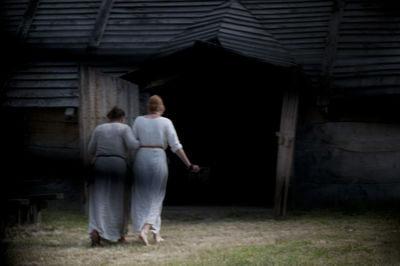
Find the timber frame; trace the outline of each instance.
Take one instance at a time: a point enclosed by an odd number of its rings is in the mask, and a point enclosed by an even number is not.
[[[293,156],[295,143],[296,129],[298,117],[299,103],[299,93],[295,90],[287,90],[284,94],[282,104],[280,130],[277,134],[278,140],[278,148],[276,174],[276,183],[274,203],[274,216],[277,218],[283,218],[286,214],[290,179],[293,166]]]

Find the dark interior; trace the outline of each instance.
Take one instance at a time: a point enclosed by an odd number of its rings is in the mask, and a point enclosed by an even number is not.
[[[276,133],[279,129],[282,93],[288,79],[287,74],[281,69],[234,54],[227,52],[203,51],[184,56],[184,60],[171,60],[163,63],[170,72],[170,76],[165,78],[162,85],[144,90],[153,94],[158,94],[163,98],[166,108],[165,116],[172,120],[186,152],[193,163],[209,168],[209,175],[189,175],[183,164],[176,156],[169,152],[170,170],[167,193],[165,203],[173,205],[178,204],[203,204],[272,206],[275,186],[275,173],[277,153]]]

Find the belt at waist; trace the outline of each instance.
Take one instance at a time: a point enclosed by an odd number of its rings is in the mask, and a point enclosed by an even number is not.
[[[142,148],[151,148],[158,149],[156,148],[161,149],[165,149],[161,146],[151,146],[143,145],[139,147]]]
[[[120,155],[98,155],[95,157],[116,157],[121,158],[125,160],[126,160],[126,158]]]

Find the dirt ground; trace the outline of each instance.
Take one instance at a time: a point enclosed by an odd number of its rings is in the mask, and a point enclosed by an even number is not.
[[[129,244],[107,243],[102,247],[92,248],[89,242],[87,217],[76,211],[55,209],[44,210],[42,223],[39,225],[12,226],[6,230],[6,235],[2,242],[5,247],[5,260],[8,265],[300,265],[400,265],[400,214],[389,212],[365,212],[356,214],[337,211],[290,212],[285,220],[278,221],[272,218],[272,210],[259,208],[233,207],[165,207],[163,213],[162,235],[165,241],[157,245],[153,243],[148,248],[142,245],[135,234],[128,233]]]

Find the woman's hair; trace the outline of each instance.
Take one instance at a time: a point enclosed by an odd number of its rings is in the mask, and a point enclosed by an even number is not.
[[[107,115],[107,117],[110,121],[114,121],[119,120],[124,117],[125,117],[125,113],[123,109],[119,108],[118,106],[114,106],[111,110]]]
[[[163,101],[160,96],[156,95],[154,95],[150,97],[147,104],[147,109],[149,113],[153,113],[159,111],[165,111],[165,107],[163,103]]]

